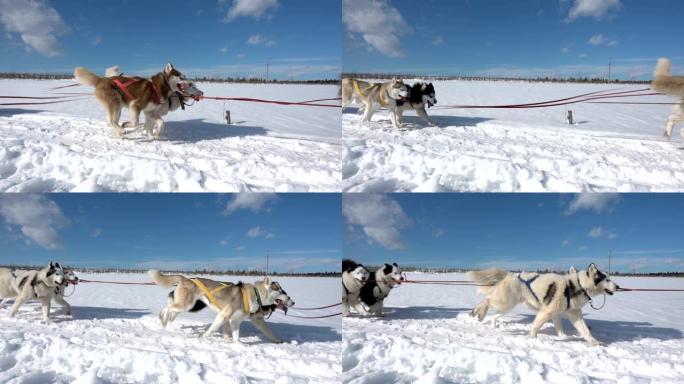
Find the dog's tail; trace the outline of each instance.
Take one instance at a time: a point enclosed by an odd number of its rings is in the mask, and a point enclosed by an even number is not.
[[[479,270],[471,271],[466,274],[467,277],[475,282],[479,285],[478,292],[482,293],[487,294],[492,291],[492,290],[496,284],[503,280],[508,276],[509,272],[504,270],[493,268],[483,270]]]
[[[659,58],[657,64],[654,74],[655,77],[664,76],[668,77],[671,76],[670,67],[671,69],[671,63],[669,59],[665,58]]]
[[[105,72],[105,77],[116,77],[122,75],[122,73],[119,67],[120,66],[113,66],[108,68],[107,68]]]
[[[182,282],[186,278],[180,275],[164,275],[157,270],[149,270],[148,275],[152,278],[154,282],[163,287],[169,288]]]
[[[86,69],[82,67],[76,67],[74,71],[74,76],[78,82],[84,85],[96,86],[98,82],[99,82],[101,78]]]

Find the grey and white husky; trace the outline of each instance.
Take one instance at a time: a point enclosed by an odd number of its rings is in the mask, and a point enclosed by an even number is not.
[[[592,335],[583,318],[581,310],[584,305],[591,301],[592,297],[601,294],[611,295],[619,289],[618,285],[611,281],[608,275],[600,271],[593,262],[587,269],[579,271],[572,268],[567,275],[548,273],[541,274],[524,272],[515,273],[493,268],[485,270],[468,272],[468,277],[480,285],[478,292],[485,294],[486,298],[472,310],[471,315],[482,321],[485,317],[490,306],[495,308],[499,312],[492,321],[495,326],[497,318],[507,313],[519,304],[523,303],[537,312],[529,333],[530,337],[536,337],[541,326],[551,319],[559,336],[564,336],[561,320],[562,316],[567,318],[573,325],[582,337],[591,345],[600,344]]]
[[[40,301],[42,306],[43,321],[48,322],[49,320],[51,301],[55,294],[55,289],[64,283],[64,272],[59,263],[50,262],[47,266],[39,270],[13,270],[6,268],[0,268],[0,299],[15,299],[14,303],[9,313],[9,317],[15,317],[20,307],[29,300],[36,299]]]
[[[383,107],[390,110],[390,118],[395,128],[399,128],[394,111],[397,106],[397,101],[404,99],[408,96],[408,92],[403,81],[394,77],[390,82],[376,83],[371,83],[357,79],[347,78],[343,78],[341,83],[342,103],[342,108],[346,107],[352,103],[359,103],[363,104],[364,113],[359,125],[360,126],[365,122],[370,122],[372,116],[379,108]]]
[[[671,64],[669,59],[665,58],[659,58],[656,69],[654,73],[654,78],[651,84],[652,89],[658,92],[678,98],[678,103],[673,108],[673,112],[669,117],[665,127],[664,134],[666,138],[670,139],[675,124],[679,122],[684,122],[684,76],[671,76]],[[680,132],[684,140],[684,127]]]
[[[368,312],[369,308],[359,301],[359,297],[361,289],[365,285],[369,278],[370,274],[366,267],[349,259],[343,259],[342,264],[342,313],[344,317],[350,314],[350,308],[354,308],[358,312]],[[360,306],[364,306],[360,309],[358,307]]]

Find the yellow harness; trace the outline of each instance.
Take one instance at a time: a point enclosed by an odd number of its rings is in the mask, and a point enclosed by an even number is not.
[[[214,294],[229,286],[234,285],[221,282],[219,286],[211,290],[209,290],[203,282],[196,278],[192,278],[194,279],[190,279],[202,292],[207,298],[210,302],[213,305],[219,310],[223,310],[223,307],[218,301],[215,297]],[[243,301],[243,311],[246,313],[250,313],[250,308],[249,291],[244,285],[241,290]]]
[[[351,79],[356,92],[364,98],[368,97],[363,93],[375,87],[379,87],[381,85],[379,84],[371,84],[362,91],[358,83],[358,80],[354,79]],[[388,104],[385,98],[385,93],[381,92],[379,95],[381,106],[387,106]]]

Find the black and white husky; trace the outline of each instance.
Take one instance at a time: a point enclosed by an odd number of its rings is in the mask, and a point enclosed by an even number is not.
[[[425,107],[433,107],[437,102],[435,89],[432,83],[417,82],[411,86],[405,85],[408,91],[408,97],[403,100],[397,101],[397,105],[394,110],[395,116],[395,120],[400,128],[401,126],[401,121],[402,113],[406,110],[414,110],[429,126],[435,126],[434,122],[429,117]]]
[[[573,325],[582,337],[591,345],[600,344],[592,335],[583,318],[581,310],[584,305],[591,301],[593,296],[600,294],[612,295],[620,287],[610,280],[609,276],[602,272],[592,262],[586,270],[577,271],[573,267],[567,275],[563,275],[552,273],[515,273],[493,268],[485,270],[468,272],[468,277],[480,285],[478,292],[485,294],[486,298],[472,310],[471,315],[482,321],[485,317],[490,306],[494,307],[498,312],[492,321],[495,326],[497,318],[507,313],[520,303],[525,303],[529,308],[538,311],[529,333],[530,337],[536,337],[539,330],[547,321],[552,320],[559,336],[564,336],[561,320],[561,316],[566,317]]]
[[[368,307],[364,305],[359,301],[359,297],[361,289],[366,283],[370,276],[369,271],[361,264],[359,264],[349,259],[344,259],[342,262],[342,308],[343,316],[348,316],[350,307],[355,309],[358,312],[368,312]]]
[[[15,300],[8,317],[15,317],[18,310],[26,301],[34,299],[40,300],[42,305],[43,321],[48,322],[51,302],[52,298],[54,297],[56,288],[63,284],[64,280],[64,272],[59,263],[50,262],[46,267],[40,270],[13,270],[6,268],[0,268],[0,299],[14,298]]]
[[[384,316],[383,310],[384,300],[389,294],[392,288],[401,284],[404,280],[401,269],[396,262],[392,264],[385,264],[371,275],[369,280],[361,289],[359,300],[370,309],[367,311],[360,311],[361,314],[366,315]]]
[[[664,136],[668,139],[670,139],[675,124],[679,122],[684,122],[684,76],[671,76],[671,65],[670,60],[665,58],[659,58],[656,69],[654,73],[654,78],[651,84],[651,88],[656,91],[664,94],[676,97],[679,101],[673,108],[673,112],[669,117],[665,127]],[[684,128],[683,127],[680,133],[684,140]]]

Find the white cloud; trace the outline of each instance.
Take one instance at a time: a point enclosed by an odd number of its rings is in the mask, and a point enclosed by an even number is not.
[[[224,214],[231,214],[238,210],[250,210],[253,212],[259,212],[265,210],[270,210],[269,204],[277,200],[277,195],[269,193],[240,193],[234,195],[232,199],[228,203],[224,211]]]
[[[91,41],[91,45],[97,46],[101,44],[103,40],[101,36],[97,35]]]
[[[342,19],[346,29],[352,36],[356,33],[360,34],[369,50],[375,49],[384,55],[392,57],[402,57],[404,55],[400,47],[400,41],[399,36],[409,33],[411,29],[398,10],[385,0],[343,0],[342,7]]]
[[[20,1],[12,0],[0,0],[0,22],[8,33],[18,33],[26,46],[27,50],[32,49],[47,57],[54,57],[59,56],[61,52],[57,36],[60,36],[70,31],[69,27],[65,24],[62,18],[56,10],[48,5],[45,1],[39,0],[24,0]]]
[[[246,42],[251,45],[261,45],[270,46],[268,47],[275,45],[275,41],[271,39],[261,35],[257,33],[257,34],[250,36]]]
[[[387,196],[383,195],[376,195],[348,194],[343,196],[343,205],[342,212],[348,224],[352,226],[361,226],[370,243],[377,243],[382,246],[389,249],[402,249],[405,247],[401,238],[400,230],[411,225],[411,221],[398,203]]]
[[[442,45],[444,41],[443,36],[439,35],[438,35],[434,37],[432,41],[432,44],[436,46]]]
[[[9,226],[18,226],[23,234],[27,239],[27,241],[31,240],[43,247],[49,249],[57,249],[62,247],[62,243],[59,235],[57,229],[69,225],[69,220],[65,217],[57,204],[53,201],[41,195],[23,194],[3,194],[0,197],[0,215]]]
[[[569,53],[570,51],[570,46],[566,46],[566,47],[561,48],[561,52],[564,53]]]
[[[570,245],[571,241],[569,239],[565,239],[560,243],[564,246]]]
[[[229,243],[227,239],[223,239],[219,241],[219,245],[224,246],[225,246]]]
[[[618,44],[617,40],[611,39],[606,37],[601,34],[596,34],[591,37],[588,41],[589,44],[594,45],[601,45],[614,46]]]
[[[101,236],[102,232],[101,228],[94,228],[90,231],[89,236],[92,238],[97,238]]]
[[[276,9],[279,5],[279,0],[234,0],[224,20],[229,22],[239,17],[251,17],[255,19],[260,19],[271,9]],[[225,3],[225,0],[221,1]]]
[[[589,248],[587,246],[583,245],[577,248],[579,249],[577,250],[581,251],[585,251]]]
[[[271,239],[275,237],[275,234],[269,232],[264,230],[262,230],[260,226],[257,226],[252,228],[247,231],[246,236],[253,238],[263,237],[267,239]]]
[[[600,213],[605,211],[610,212],[612,211],[620,200],[619,194],[607,193],[581,193],[576,195],[570,203],[566,211],[566,215],[571,215],[580,210],[591,210],[597,213]]]
[[[441,238],[444,234],[444,232],[442,228],[437,228],[433,233],[433,237],[437,238]]]
[[[575,0],[573,5],[568,14],[566,21],[571,22],[581,17],[591,17],[597,20],[601,20],[611,12],[620,10],[622,6],[621,0]]]
[[[228,51],[229,50],[225,47],[223,47],[219,49],[219,51],[220,53],[225,55]]]

